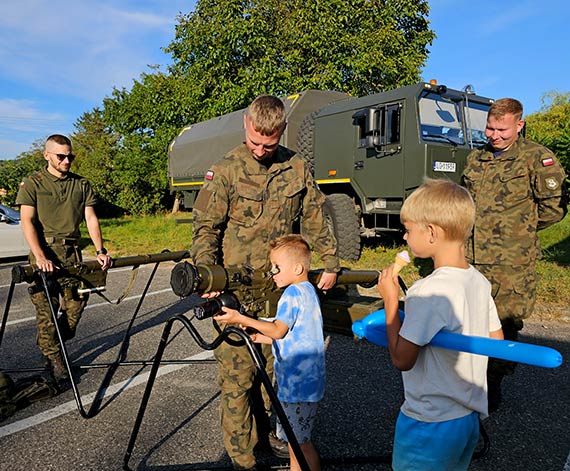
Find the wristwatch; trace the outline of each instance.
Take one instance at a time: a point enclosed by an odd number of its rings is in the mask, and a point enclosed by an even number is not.
[[[96,254],[99,255],[104,254],[102,255],[107,255],[107,251],[104,247],[102,248],[101,249],[96,251]]]

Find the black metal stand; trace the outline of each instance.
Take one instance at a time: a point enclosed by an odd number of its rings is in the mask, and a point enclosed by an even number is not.
[[[228,339],[229,335],[234,334],[242,338],[254,362],[263,384],[268,394],[273,407],[280,421],[299,464],[303,471],[310,471],[309,467],[274,389],[270,379],[266,373],[263,360],[253,344],[248,334],[242,330],[235,327],[227,327],[210,343],[205,342],[188,318],[183,315],[176,315],[166,322],[154,359],[139,409],[123,461],[123,470],[130,471],[129,463],[149,400],[161,360],[168,342],[173,323],[177,321],[182,323],[199,346],[206,350],[212,350]]]
[[[51,301],[46,274],[42,271],[38,271],[48,302],[57,337],[60,343],[62,357],[69,375],[69,380],[74,396],[78,411],[83,418],[87,419],[95,417],[100,410],[105,391],[110,384],[113,377],[119,366],[146,366],[153,364],[153,360],[125,360],[130,343],[130,332],[139,313],[141,307],[159,266],[161,262],[157,262],[154,266],[137,305],[126,329],[117,356],[113,362],[105,363],[97,363],[86,365],[74,365],[69,356],[57,318],[57,314]],[[72,368],[86,369],[101,368],[108,369],[88,411],[85,410]],[[0,347],[2,341],[15,285],[12,280],[0,328]],[[163,360],[161,364],[178,364],[213,363],[212,358],[202,360]],[[22,372],[45,371],[45,368],[25,368],[23,369],[3,369],[5,373]]]

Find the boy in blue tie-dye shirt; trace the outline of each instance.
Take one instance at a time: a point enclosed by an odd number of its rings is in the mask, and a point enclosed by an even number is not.
[[[274,365],[278,396],[303,453],[312,471],[320,471],[320,461],[318,453],[311,441],[311,434],[315,419],[318,405],[324,394],[325,386],[325,358],[321,311],[318,297],[314,287],[308,280],[311,255],[308,243],[299,235],[286,235],[274,240],[270,244],[270,256],[273,278],[278,287],[287,287],[279,301],[276,318],[270,321],[254,319],[229,308],[223,307],[224,314],[214,317],[219,322],[240,324],[244,328],[252,328],[259,332],[251,335],[254,342],[271,343],[275,359]],[[289,445],[290,462],[290,470],[300,470],[299,465]],[[283,429],[278,422],[277,433],[280,439],[287,440]]]

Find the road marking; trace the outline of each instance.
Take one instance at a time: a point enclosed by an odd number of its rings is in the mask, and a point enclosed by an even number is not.
[[[22,420],[0,427],[0,438],[19,432],[38,425],[78,409],[75,400],[72,400],[48,410]],[[133,377],[109,387],[105,391],[104,398],[115,395],[118,393],[139,385],[146,383],[151,371],[141,375]],[[168,365],[159,368],[157,375],[159,377],[182,369],[190,365],[179,364],[177,365]],[[212,359],[213,355],[212,351],[205,351],[184,359],[185,360],[201,360]],[[92,403],[96,396],[96,391],[85,396],[81,396],[83,407]]]
[[[32,317],[28,317],[11,321],[6,321],[6,326],[14,325],[25,322],[35,321],[37,317],[33,316]],[[160,291],[147,292],[146,296],[150,296],[158,294],[161,294],[173,291],[169,287],[168,289],[158,290]],[[110,303],[104,302],[100,302],[102,303],[90,304],[86,306],[85,310],[90,309],[97,307],[108,305]],[[137,295],[124,298],[122,302],[129,300],[139,299],[143,294]],[[113,302],[117,302],[114,299]]]
[[[563,471],[570,471],[570,452],[569,454],[566,461],[565,465],[563,469]]]

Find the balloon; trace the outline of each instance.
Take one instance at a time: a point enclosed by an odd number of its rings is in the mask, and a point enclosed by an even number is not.
[[[563,360],[561,353],[552,348],[520,342],[465,335],[443,331],[439,331],[428,345],[442,348],[482,355],[547,368],[555,368],[561,365]],[[373,312],[364,318],[354,322],[352,326],[353,333],[360,338],[365,338],[376,345],[387,347],[385,310],[381,309]],[[400,316],[403,320],[404,312],[399,310]]]

